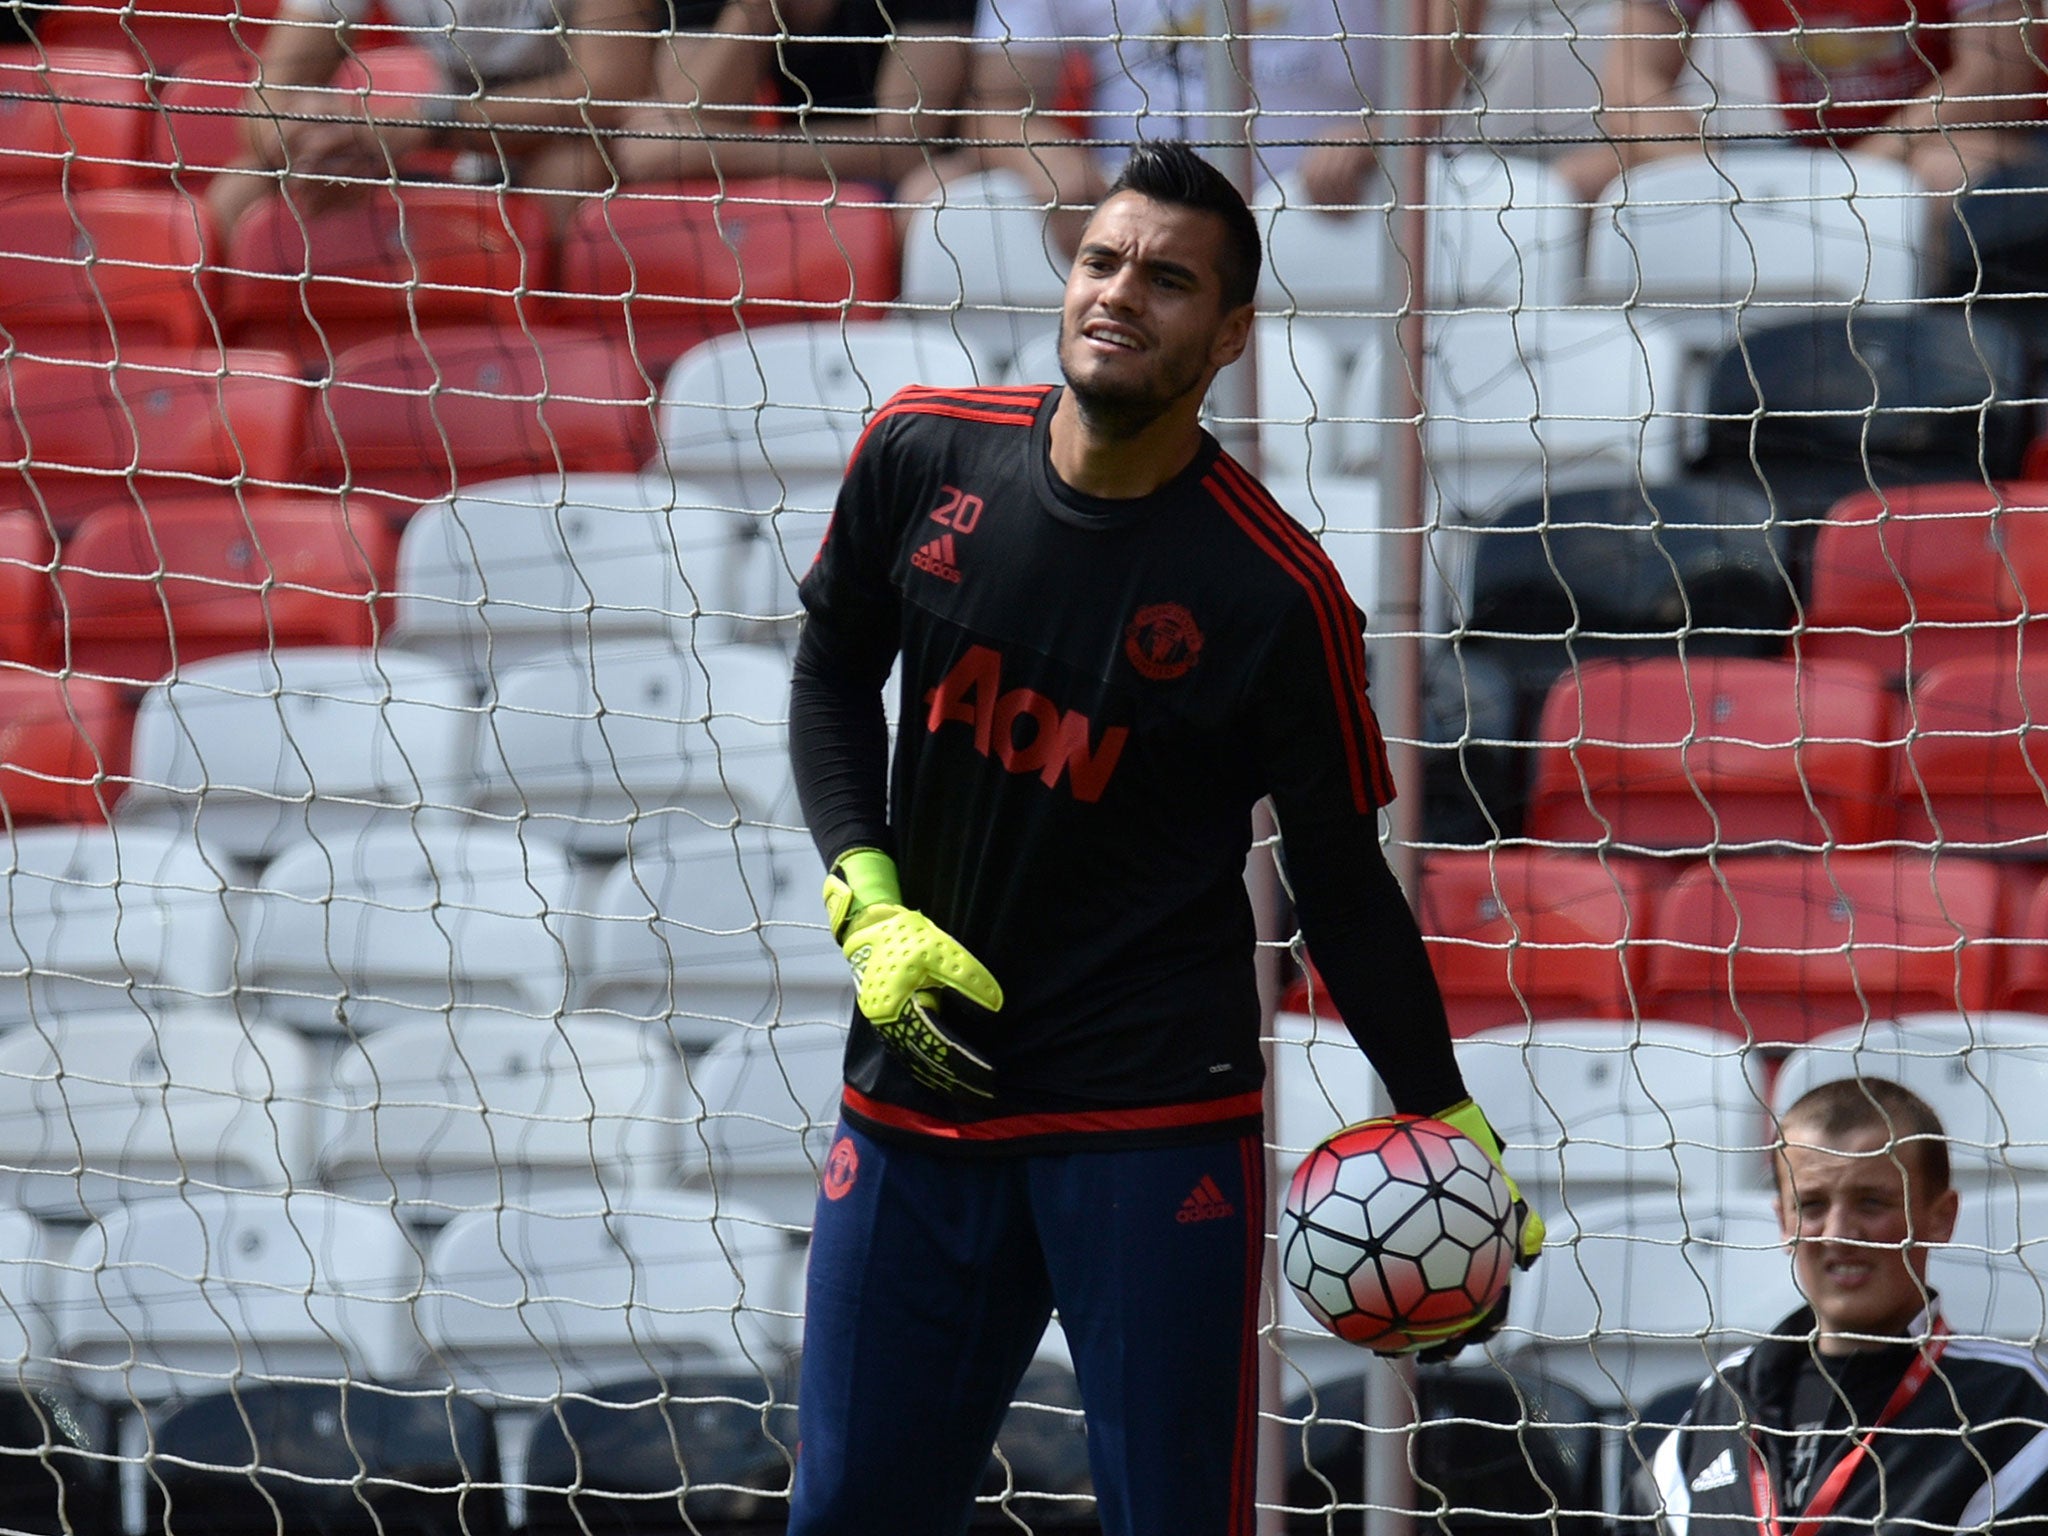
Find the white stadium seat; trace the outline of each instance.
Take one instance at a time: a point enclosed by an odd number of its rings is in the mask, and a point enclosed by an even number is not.
[[[649,1192],[615,1206],[585,1196],[550,1196],[522,1205],[461,1215],[446,1227],[431,1247],[426,1291],[418,1307],[423,1375],[498,1398],[507,1405],[537,1407],[563,1393],[679,1367],[717,1366],[773,1369],[796,1339],[800,1254],[769,1221],[742,1205],[703,1193]]]
[[[219,1012],[187,1010],[154,1018],[134,1010],[48,1019],[0,1035],[0,1197],[49,1220],[79,1222],[103,1215],[120,1202],[191,1189],[229,1187],[277,1195],[310,1184],[316,1105],[315,1067],[310,1046],[292,1031]]]
[[[690,1085],[701,1112],[682,1137],[684,1177],[692,1187],[714,1188],[791,1227],[808,1229],[813,1217],[819,1181],[838,1117],[846,1042],[845,1025],[815,1021],[734,1030],[713,1044],[690,1068]]]
[[[1937,1112],[1946,1133],[1953,1175],[1958,1181],[2010,1189],[2015,1179],[2048,1182],[2048,1017],[2018,1013],[1922,1014],[1830,1031],[1813,1038],[1787,1056],[1774,1080],[1771,1105],[1780,1116],[1804,1093],[1827,1081],[1864,1076],[1888,1078],[1914,1091]]]
[[[1257,299],[1261,314],[1292,319],[1321,331],[1347,364],[1364,348],[1377,344],[1392,312],[1383,289],[1387,265],[1394,257],[1387,213],[1388,191],[1377,179],[1365,194],[1365,206],[1350,212],[1328,213],[1309,202],[1296,174],[1282,178],[1260,193],[1253,210],[1266,246]]]
[[[240,961],[244,998],[267,1016],[313,1031],[363,1030],[472,1005],[505,1008],[548,1019],[560,1014],[569,986],[567,932],[575,909],[574,876],[566,851],[547,838],[500,826],[413,828],[372,828],[356,837],[292,846],[267,868],[249,906],[248,939]]]
[[[1675,1190],[1689,1210],[1712,1209],[1716,1199],[1740,1197],[1766,1186],[1768,1136],[1756,1061],[1741,1039],[1696,1025],[1593,1020],[1536,1022],[1482,1031],[1457,1042],[1457,1057],[1467,1084],[1507,1146],[1507,1166],[1547,1218],[1565,1219],[1590,1203],[1618,1200],[1650,1213],[1671,1210]]]
[[[2018,1191],[2015,1199],[1986,1200],[1982,1190],[1961,1187],[1957,1225],[1951,1244],[1934,1249],[1929,1258],[1928,1283],[1939,1295],[1943,1315],[1959,1337],[1986,1337],[2048,1351],[2048,1187],[2033,1184]]]
[[[630,831],[653,816],[686,816],[716,827],[745,821],[798,823],[787,743],[789,668],[783,656],[764,646],[728,644],[654,649],[607,644],[573,661],[535,661],[500,671],[478,735],[479,806],[485,813],[519,820],[581,854],[615,857],[624,851]]]
[[[68,1246],[23,1210],[0,1207],[0,1299],[0,1377],[26,1388],[55,1382],[60,1376],[50,1304],[56,1293],[57,1279]]]
[[[98,1399],[118,1402],[222,1392],[242,1383],[287,1380],[394,1380],[411,1366],[418,1347],[412,1307],[423,1277],[419,1254],[393,1212],[303,1190],[286,1197],[192,1192],[121,1204],[79,1237],[59,1278],[53,1309],[60,1356],[83,1391]]]
[[[416,1223],[439,1222],[455,1211],[524,1203],[540,1191],[573,1191],[594,1203],[673,1180],[685,1103],[683,1067],[673,1048],[643,1029],[602,1020],[559,1021],[470,1009],[452,1017],[399,1023],[350,1045],[335,1061],[332,1106],[318,1160],[321,1182],[337,1192],[378,1203],[395,1198],[401,1215]]]
[[[844,957],[824,929],[818,894],[824,874],[807,834],[747,827],[724,831],[697,826],[682,818],[665,818],[635,833],[629,851],[606,880],[596,900],[587,976],[579,1000],[583,1011],[662,1026],[685,1048],[707,1047],[739,1025],[775,1021],[843,1021],[849,1016],[852,988]]]
[[[724,558],[725,525],[697,511],[665,476],[584,474],[495,481],[466,488],[453,499],[428,504],[408,523],[400,542],[394,640],[457,664],[485,684],[521,660],[580,656],[597,643],[635,640],[688,647],[711,576]]]
[[[1575,300],[1583,277],[1583,210],[1560,175],[1541,162],[1479,147],[1452,157],[1431,157],[1428,175],[1429,257],[1426,269],[1429,309],[1547,309]]]
[[[1801,1302],[1767,1190],[1681,1192],[1676,1200],[1590,1203],[1554,1217],[1546,1256],[1514,1281],[1509,1319],[1496,1349],[1582,1391],[1601,1408],[1642,1408],[1661,1392],[1704,1379],[1722,1357],[1766,1334]]]
[[[193,663],[147,693],[138,713],[133,746],[133,786],[120,807],[119,819],[130,824],[168,824],[193,829],[203,846],[235,859],[261,860],[302,837],[343,838],[378,821],[423,824],[446,820],[472,799],[474,693],[465,674],[439,661],[395,649],[304,648],[239,653]]]
[[[796,583],[817,553],[847,460],[873,413],[904,385],[971,386],[979,380],[975,365],[946,322],[892,321],[771,325],[711,339],[676,361],[661,390],[659,453],[653,468],[686,482],[724,516],[734,555],[710,604],[733,614],[772,619],[796,615]]]
[[[1616,310],[1570,310],[1512,313],[1473,311],[1434,316],[1430,328],[1424,444],[1429,473],[1449,510],[1482,521],[1527,496],[1592,484],[1670,479],[1682,469],[1684,350],[1669,325]]]
[[[947,182],[926,206],[909,210],[904,230],[900,303],[923,320],[951,326],[986,369],[984,379],[1026,347],[1056,330],[1069,261],[1047,230],[1047,208],[1014,172],[995,170],[963,176]]]
[[[113,827],[53,826],[15,830],[0,853],[0,1027],[118,1007],[174,1008],[218,1006],[231,995],[237,938],[232,875],[189,837],[167,829],[117,824]]]

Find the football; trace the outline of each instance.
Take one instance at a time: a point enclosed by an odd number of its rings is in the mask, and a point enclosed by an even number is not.
[[[1283,1271],[1313,1316],[1338,1337],[1382,1353],[1400,1353],[1439,1341],[1478,1320],[1497,1302],[1509,1282],[1515,1255],[1512,1204],[1505,1180],[1480,1146],[1446,1123],[1418,1116],[1395,1116],[1350,1126],[1325,1139],[1304,1158],[1290,1182],[1278,1229]]]

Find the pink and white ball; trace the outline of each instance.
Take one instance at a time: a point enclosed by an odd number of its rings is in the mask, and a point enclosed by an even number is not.
[[[1512,1201],[1504,1178],[1482,1148],[1451,1126],[1433,1119],[1402,1115],[1362,1123],[1334,1133],[1306,1156],[1291,1180],[1278,1228],[1283,1271],[1310,1311],[1333,1334],[1378,1352],[1395,1354],[1440,1341],[1482,1318],[1507,1288],[1515,1258]]]

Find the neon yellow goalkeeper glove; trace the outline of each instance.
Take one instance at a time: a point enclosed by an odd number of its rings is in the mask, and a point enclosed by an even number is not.
[[[843,853],[824,884],[824,900],[831,930],[853,969],[857,985],[857,1005],[888,1048],[900,1057],[921,1084],[952,1096],[993,1097],[992,1065],[945,1029],[937,1019],[938,988],[951,988],[986,1010],[999,1010],[1004,998],[998,982],[974,956],[922,913],[904,907],[895,861],[878,850],[862,848]]]
[[[1544,1244],[1545,1225],[1539,1213],[1529,1206],[1515,1181],[1502,1164],[1502,1142],[1474,1100],[1468,1097],[1431,1117],[1453,1127],[1478,1145],[1501,1172],[1511,1198],[1518,1225],[1516,1237],[1517,1267],[1526,1270],[1534,1263]]]

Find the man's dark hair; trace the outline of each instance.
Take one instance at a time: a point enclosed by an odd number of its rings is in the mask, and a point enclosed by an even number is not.
[[[1224,224],[1226,236],[1218,261],[1225,310],[1234,310],[1254,300],[1262,259],[1262,245],[1257,222],[1239,192],[1224,175],[1181,140],[1142,140],[1135,146],[1105,198],[1127,190],[1159,203],[1190,208],[1214,214]]]
[[[1824,1141],[1859,1133],[1883,1135],[1887,1149],[1903,1158],[1912,1153],[1927,1196],[1939,1195],[1951,1186],[1950,1160],[1944,1129],[1938,1115],[1920,1096],[1894,1081],[1876,1076],[1827,1081],[1804,1094],[1778,1118],[1781,1128],[1796,1124],[1818,1134]]]

